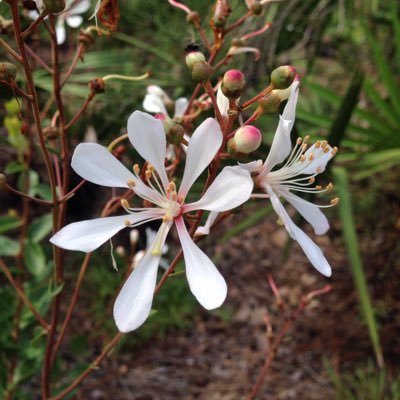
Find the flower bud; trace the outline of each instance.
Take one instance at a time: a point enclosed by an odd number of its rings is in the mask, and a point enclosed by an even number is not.
[[[205,58],[204,54],[200,51],[198,46],[194,44],[190,44],[185,47],[186,56],[185,60],[187,67],[191,70],[193,70],[195,64],[199,63],[200,62],[205,62]]]
[[[43,132],[46,139],[56,139],[60,136],[60,132],[58,128],[53,126],[48,126],[43,129]]]
[[[166,132],[166,136],[168,143],[172,144],[177,145],[181,143],[184,136],[184,130],[183,126],[179,124],[174,122],[170,129]]]
[[[95,78],[89,81],[89,87],[91,95],[93,95],[93,96],[100,93],[104,93],[105,91],[105,83],[103,79],[101,78]]]
[[[224,95],[229,98],[234,99],[240,97],[246,85],[245,77],[244,77],[243,73],[239,70],[232,69],[232,70],[227,71],[224,75],[221,85],[221,89]]]
[[[66,6],[65,0],[43,0],[43,4],[44,4],[46,10],[51,13],[55,14],[60,12],[64,10]]]
[[[0,65],[0,80],[3,80],[7,82],[10,82],[15,80],[17,74],[17,70],[16,66],[11,63],[7,62],[1,62]]]
[[[290,94],[290,85],[288,88],[280,90],[279,89],[275,89],[265,96],[259,99],[258,103],[264,114],[265,113],[274,113],[279,111],[280,103],[288,98]]]
[[[297,73],[294,67],[287,65],[285,66],[281,66],[272,71],[271,76],[271,85],[276,89],[285,89],[289,87],[292,83],[296,77]]]
[[[200,83],[205,82],[203,81],[209,80],[212,75],[213,72],[213,68],[205,61],[201,62],[197,62],[193,67],[192,72],[192,78],[195,82]]]
[[[247,154],[256,150],[260,145],[262,140],[262,136],[260,130],[254,126],[250,125],[246,125],[241,127],[236,131],[234,137],[228,141],[228,149],[229,153],[234,154],[239,153],[243,154]]]

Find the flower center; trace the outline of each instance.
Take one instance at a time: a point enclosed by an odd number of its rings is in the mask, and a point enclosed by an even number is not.
[[[176,186],[174,182],[170,182],[167,188],[166,192],[165,201],[162,206],[165,211],[163,218],[163,222],[170,222],[181,214],[181,204],[179,201],[176,189]]]

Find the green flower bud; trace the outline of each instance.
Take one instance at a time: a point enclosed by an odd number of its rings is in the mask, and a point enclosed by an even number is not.
[[[206,61],[204,54],[200,51],[198,46],[194,44],[188,44],[185,49],[186,55],[185,60],[187,67],[191,70],[193,70],[195,64]]]
[[[184,136],[184,130],[183,126],[177,123],[173,123],[169,130],[166,132],[166,136],[168,143],[172,144],[177,145],[181,143]]]
[[[43,3],[47,11],[54,14],[62,12],[65,9],[66,5],[65,0],[43,0]]]
[[[265,96],[259,99],[258,103],[260,107],[264,113],[274,113],[279,111],[280,103],[288,98],[290,94],[290,85],[288,88],[280,90],[279,89],[275,89]]]
[[[3,80],[7,82],[10,82],[15,80],[17,74],[17,70],[16,66],[11,63],[7,62],[1,62],[0,65],[0,80]]]
[[[232,99],[236,99],[241,96],[246,85],[245,77],[241,71],[232,69],[232,70],[227,71],[224,75],[221,86],[222,91],[225,96]]]
[[[285,89],[289,87],[292,83],[296,77],[297,73],[294,67],[287,65],[285,66],[281,66],[272,71],[271,76],[271,85],[276,89]]]
[[[209,80],[213,73],[213,68],[205,61],[201,62],[197,62],[193,67],[192,72],[192,78],[195,82],[200,83]]]

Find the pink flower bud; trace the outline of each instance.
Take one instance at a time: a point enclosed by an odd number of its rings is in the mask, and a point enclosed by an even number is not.
[[[291,66],[287,65],[285,66],[281,66],[272,71],[271,76],[271,85],[276,89],[285,89],[289,87],[295,79],[297,75],[296,69]]]
[[[228,143],[228,151],[231,153],[238,153],[247,154],[256,150],[260,145],[262,140],[262,136],[260,130],[254,126],[250,125],[246,125],[239,128],[236,132],[234,136]]]
[[[235,99],[241,96],[245,87],[246,83],[245,78],[242,72],[238,70],[233,69],[228,71],[224,74],[222,82],[221,87],[223,93],[226,97]]]

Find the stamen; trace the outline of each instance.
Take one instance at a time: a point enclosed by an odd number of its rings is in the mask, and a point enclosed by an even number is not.
[[[131,179],[127,181],[127,185],[130,189],[134,190],[132,189],[134,188],[136,184],[135,183],[132,179]]]
[[[311,177],[308,181],[309,184],[313,184],[315,182],[315,178],[313,177]]]
[[[130,206],[127,200],[125,199],[121,199],[120,204],[121,202],[121,206],[126,210],[129,209]]]
[[[325,148],[327,145],[327,141],[325,140],[321,142],[321,148],[324,149],[325,149]]]
[[[131,223],[127,218],[124,222],[124,223],[126,226],[130,226],[131,224]]]
[[[334,187],[332,183],[330,183],[326,186],[326,190],[329,191],[333,190]]]
[[[337,197],[333,199],[330,201],[330,203],[333,207],[334,206],[338,204],[339,202],[339,198]]]
[[[301,145],[303,140],[301,140],[303,139],[299,137],[298,139],[297,137],[296,144],[297,145]]]
[[[322,188],[322,186],[320,185],[316,185],[315,189],[317,190],[321,190]]]
[[[309,160],[310,161],[314,160],[314,154],[312,153],[310,153],[308,158]]]
[[[300,157],[300,161],[303,162],[306,160],[305,154],[304,156],[303,153]]]
[[[304,143],[307,143],[310,137],[309,135],[306,135],[303,140]]]
[[[323,150],[325,154],[328,153],[331,149],[329,145],[328,146],[323,149]]]
[[[338,150],[338,148],[336,147],[334,147],[331,152],[331,153],[333,156],[337,154]]]
[[[136,164],[133,166],[133,170],[136,175],[139,175],[140,171],[140,168],[138,164]]]
[[[318,140],[315,144],[315,148],[317,148],[317,149],[321,147],[321,141]]]

